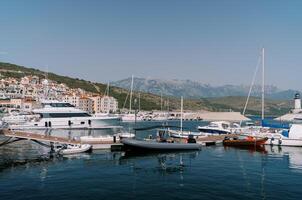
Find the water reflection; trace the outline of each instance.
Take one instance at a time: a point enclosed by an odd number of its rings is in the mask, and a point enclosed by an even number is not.
[[[236,146],[232,147],[228,146],[224,146],[225,151],[232,150],[232,149],[245,150],[252,154],[256,152],[263,154],[267,154],[268,153],[265,146]]]
[[[270,155],[272,156],[279,157],[284,159],[284,158],[288,160],[288,164],[289,168],[294,169],[302,173],[302,148],[300,147],[296,147],[278,146],[268,146],[267,148]]]

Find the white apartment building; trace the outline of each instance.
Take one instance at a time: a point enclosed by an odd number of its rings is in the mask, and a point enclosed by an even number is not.
[[[74,106],[78,108],[80,107],[80,96],[77,96],[76,94],[72,94],[70,95],[66,95],[62,97],[62,101],[68,103],[69,103]]]
[[[101,110],[101,96],[91,96],[87,98],[91,99],[93,102],[93,109],[94,113],[99,113],[103,112]]]
[[[94,112],[93,105],[93,100],[87,97],[81,97],[79,101],[79,106],[78,108],[85,111],[89,113],[93,113]]]
[[[114,97],[108,96],[103,96],[101,99],[101,112],[105,113],[116,112],[118,109],[118,102]]]

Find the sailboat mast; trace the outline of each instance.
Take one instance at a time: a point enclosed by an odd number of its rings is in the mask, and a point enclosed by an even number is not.
[[[262,49],[262,113],[261,117],[263,121],[264,119],[264,93],[265,91],[264,92],[265,84],[265,62],[264,64],[265,58],[265,51],[263,47]]]
[[[162,95],[162,90],[161,93],[161,102],[160,100],[161,108],[161,113],[163,109],[162,110],[163,104],[162,106],[163,102]]]
[[[140,92],[139,94],[139,103],[138,101],[139,105],[139,109],[138,109],[140,112],[141,108],[141,101]]]
[[[109,96],[109,94],[110,82],[107,83],[106,95]]]
[[[183,96],[181,96],[181,115],[180,126],[180,130],[182,134],[183,128]]]
[[[133,85],[133,78],[134,78],[132,74],[131,84],[130,93],[129,107],[129,113],[131,113],[132,109],[132,99]]]

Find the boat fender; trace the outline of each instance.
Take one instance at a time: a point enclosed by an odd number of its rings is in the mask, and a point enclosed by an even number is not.
[[[116,136],[114,134],[113,139],[113,143],[116,143]]]
[[[275,139],[273,136],[270,140],[270,145],[273,145],[273,142]]]
[[[278,142],[280,146],[282,143],[282,139],[279,139]]]

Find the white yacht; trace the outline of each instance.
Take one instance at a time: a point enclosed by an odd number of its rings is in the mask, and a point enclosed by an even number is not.
[[[21,124],[25,123],[31,119],[35,117],[37,117],[37,116],[31,113],[16,111],[14,111],[10,113],[3,116],[1,120],[6,123],[11,124]]]
[[[241,127],[237,124],[231,124],[230,122],[224,121],[213,121],[215,122],[210,122],[210,124],[206,126],[198,126],[198,128],[197,128],[201,133],[208,134],[228,134],[232,133],[234,129]]]
[[[266,137],[268,138],[266,144],[270,145],[283,146],[289,146],[302,147],[302,125],[300,124],[292,124],[289,130],[284,129],[282,130],[275,130],[275,131],[268,129],[261,129],[258,133],[254,132],[253,131],[253,135],[257,136]]]
[[[35,109],[32,111],[37,117],[32,118],[26,122],[21,124],[10,124],[10,129],[46,129],[50,128],[55,129],[98,129],[111,128],[119,125],[120,117],[114,116],[95,116],[89,114],[85,111],[76,108],[72,105],[68,103],[56,101],[42,102],[42,109]]]

